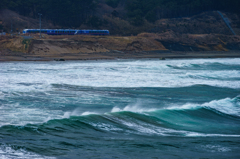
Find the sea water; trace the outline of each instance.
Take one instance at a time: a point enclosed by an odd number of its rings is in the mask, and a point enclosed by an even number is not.
[[[114,158],[128,159],[167,158],[240,158],[240,58],[225,59],[194,59],[160,60],[156,59],[140,60],[89,61],[41,62],[0,62],[0,158],[12,159],[17,158],[93,158],[109,159]]]

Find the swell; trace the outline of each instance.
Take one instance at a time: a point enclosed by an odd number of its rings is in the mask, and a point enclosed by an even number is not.
[[[204,62],[206,63],[198,64],[190,64],[192,63],[177,65],[166,65],[170,68],[176,69],[191,70],[212,70],[216,71],[221,70],[240,70],[240,65],[238,64],[227,64],[216,62]]]
[[[52,84],[52,87],[54,91],[62,92],[70,91],[87,93],[100,94],[109,95],[107,96],[124,97],[126,96],[131,97],[156,98],[159,98],[164,97],[165,100],[167,100],[166,96],[167,97],[171,96],[171,98],[174,98],[183,99],[183,96],[187,101],[191,101],[191,100],[193,96],[197,103],[198,102],[198,98],[204,99],[201,97],[204,97],[205,101],[210,101],[216,99],[221,99],[225,97],[226,97],[226,93],[230,98],[236,97],[239,93],[240,89],[238,88],[225,88],[199,84],[185,87],[166,88],[164,87],[134,87],[130,88],[108,87],[89,87],[76,85],[62,84]]]
[[[200,107],[188,108],[189,109],[170,108],[157,110],[138,112],[130,111],[122,111],[100,114],[92,114],[80,116],[71,116],[68,118],[58,119],[54,119],[42,124],[28,124],[24,126],[17,126],[9,125],[0,127],[0,136],[18,136],[19,134],[30,135],[41,135],[45,134],[64,137],[70,137],[70,134],[76,134],[86,135],[95,134],[100,135],[103,133],[132,134],[145,135],[176,136],[187,136],[193,133],[199,133],[205,135],[209,134],[230,135],[240,135],[240,131],[239,127],[240,123],[240,116],[231,114],[227,114],[211,107],[199,106]]]
[[[1,99],[6,106],[1,108],[1,125],[9,124],[7,125],[26,125],[26,123],[41,123],[48,121],[57,121],[61,123],[62,120],[68,123],[63,125],[71,125],[74,116],[80,119],[76,119],[82,124],[89,124],[88,130],[105,130],[98,126],[103,124],[108,124],[109,130],[119,130],[132,132],[130,126],[125,125],[138,124],[138,122],[154,126],[151,130],[156,128],[167,128],[177,130],[182,130],[203,132],[216,129],[218,121],[227,121],[232,120],[238,123],[240,112],[240,104],[239,89],[222,88],[203,85],[197,85],[189,87],[169,88],[115,88],[93,87],[83,87],[79,86],[55,84],[53,89],[57,89],[57,91],[49,92],[40,95],[36,92],[26,93]],[[140,121],[136,119],[132,123],[130,119],[135,119],[136,115],[133,117],[129,114],[124,120],[124,113],[119,115],[120,112],[127,112],[141,116],[145,116],[160,120],[161,125],[155,125],[148,121],[144,122],[144,120]],[[70,100],[66,100],[69,96],[69,92],[78,92],[77,97],[74,93]],[[224,128],[227,131],[231,124],[226,122]],[[93,116],[100,119],[92,121],[87,119]],[[111,121],[104,121],[112,115]],[[135,103],[129,104],[132,99]],[[14,114],[14,119],[9,113]],[[207,127],[210,123],[213,127]],[[59,120],[50,120],[48,119],[61,119]],[[9,104],[10,100],[14,105]],[[89,98],[91,102],[85,100]],[[22,121],[17,124],[16,121]],[[171,123],[180,123],[175,125]],[[138,130],[134,130],[133,132],[138,132]],[[35,128],[40,125],[36,124]],[[240,126],[234,125],[238,128]],[[94,113],[98,115],[92,115]],[[117,119],[121,119],[119,122]],[[232,131],[231,127],[229,130]],[[17,104],[13,102],[14,100]]]

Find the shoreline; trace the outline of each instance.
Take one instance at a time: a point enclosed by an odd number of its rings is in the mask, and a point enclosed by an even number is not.
[[[178,59],[199,58],[240,58],[240,51],[206,51],[192,52],[188,52],[160,50],[151,51],[131,52],[125,52],[114,50],[107,52],[82,53],[64,53],[53,55],[32,55],[24,53],[18,52],[12,54],[14,55],[0,55],[0,62],[9,61],[57,61],[88,60],[105,60],[126,59],[158,59],[162,60],[169,59]]]

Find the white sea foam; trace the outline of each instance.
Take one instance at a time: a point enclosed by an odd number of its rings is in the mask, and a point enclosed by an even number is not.
[[[209,152],[228,152],[232,150],[228,147],[226,147],[219,145],[212,145],[208,144],[210,145],[202,145],[201,147],[205,150]]]
[[[208,134],[193,132],[186,132],[185,135],[189,137],[238,137],[236,138],[240,137],[240,135],[225,134]]]
[[[215,100],[208,103],[204,103],[203,106],[212,108],[224,113],[227,114],[235,115],[240,116],[240,103],[238,102],[234,102],[234,99],[227,98],[225,99],[219,100]]]
[[[85,116],[85,115],[98,114],[98,113],[86,111],[87,112],[83,112],[81,115]]]
[[[168,128],[160,127],[153,124],[132,118],[119,118],[114,116],[110,114],[108,114],[104,116],[103,117],[109,120],[124,126],[129,128],[127,129],[123,129],[109,124],[103,123],[88,123],[92,125],[94,125],[93,126],[106,131],[123,131],[123,132],[136,134],[143,135],[151,135],[170,136],[177,136],[196,137],[234,137],[239,138],[240,136],[240,135],[230,134],[210,134],[194,132],[181,130],[176,130]]]
[[[6,106],[4,104],[1,108],[0,106],[0,126],[7,125],[15,125],[22,126],[28,124],[37,124],[47,122],[48,120],[55,119],[61,119],[63,115],[63,112],[60,110],[53,110],[34,108],[23,108],[19,106],[19,102],[15,104]]]
[[[240,103],[237,99],[238,97],[234,98],[228,98],[217,100],[215,100],[201,104],[192,103],[188,103],[181,105],[172,105],[166,106],[162,108],[151,108],[144,106],[146,103],[144,104],[139,101],[135,103],[130,104],[122,108],[116,107],[118,106],[113,107],[111,111],[112,113],[116,112],[127,111],[139,113],[143,113],[152,112],[165,109],[168,110],[191,110],[203,108],[209,108],[226,114],[240,116]]]
[[[93,114],[100,114],[96,112],[86,111],[82,112],[81,109],[77,108],[76,109],[70,112],[70,111],[64,113],[63,118],[70,118],[72,116],[85,116]]]
[[[200,66],[205,63],[213,63],[218,62],[227,65],[239,65],[240,59],[236,58],[237,59],[220,59],[170,60],[163,61],[155,60],[124,61],[98,62],[72,62],[58,63],[54,62],[36,63],[31,62],[25,63],[18,62],[14,63],[0,63],[0,72],[1,76],[0,83],[0,91],[19,91],[23,92],[36,90],[41,91],[52,90],[51,84],[65,84],[82,86],[105,87],[178,87],[189,86],[198,84],[202,84],[221,87],[240,88],[240,82],[237,80],[227,80],[227,78],[240,78],[240,74],[238,70],[208,70],[198,69],[193,70],[185,69],[175,69],[171,67],[168,67],[168,65],[180,67],[188,66],[189,67],[193,64],[197,64]],[[225,79],[224,81],[220,79]]]
[[[183,105],[177,105],[165,107],[165,109],[172,110],[181,110],[196,109],[201,108],[201,105],[196,104],[192,103],[187,103]]]
[[[153,108],[148,108],[144,107],[142,102],[139,100],[135,103],[133,103],[128,105],[123,108],[120,108],[116,106],[112,108],[111,112],[118,112],[125,111],[136,112],[140,113],[147,112],[155,111],[157,109]]]
[[[110,120],[123,125],[129,128],[130,129],[125,132],[132,133],[143,135],[164,135],[165,132],[169,132],[170,131],[164,128],[161,128],[151,125],[147,123],[135,120],[123,119],[113,117],[109,116],[106,116],[104,117]]]
[[[102,130],[107,131],[123,131],[123,129],[119,128],[109,124],[103,123],[88,123],[95,127]]]
[[[58,119],[69,118],[72,116],[84,116],[94,114],[101,114],[108,113],[107,111],[105,112],[83,111],[79,108],[77,108],[72,111],[68,111],[64,112],[61,110],[53,110],[33,108],[23,108],[17,103],[12,106],[10,105],[6,106],[2,105],[0,108],[0,126],[7,125],[20,125],[18,126],[29,124],[38,124],[46,122],[53,119]],[[168,106],[160,108],[156,108],[146,107],[147,103],[145,103],[139,100],[135,103],[130,104],[122,108],[116,106],[112,108],[111,113],[126,111],[137,113],[147,114],[150,112],[166,109],[171,110],[186,110],[191,109],[208,108],[227,114],[233,115],[240,116],[240,102],[236,100],[238,97],[231,99],[232,98],[227,98],[219,100],[213,100],[213,101],[201,104],[191,103],[187,103],[183,105]]]
[[[240,78],[240,74],[238,70],[225,70],[221,71],[207,70],[175,69],[168,66],[168,65],[181,67],[191,67],[192,64],[197,64],[199,65],[207,63],[219,63],[227,65],[239,65],[240,61],[240,57],[235,59],[206,59],[168,60],[164,61],[160,60],[142,60],[134,61],[128,60],[126,61],[122,60],[106,62],[81,62],[77,61],[60,63],[54,62],[8,62],[0,63],[0,99],[4,100],[10,97],[15,97],[22,96],[22,93],[28,93],[28,96],[32,93],[41,92],[50,97],[49,92],[54,92],[61,88],[54,87],[53,84],[66,84],[80,86],[107,87],[180,87],[189,86],[197,84],[202,84],[223,87],[240,88],[240,80],[227,80],[228,77],[237,79]],[[43,108],[48,106],[33,107],[29,106],[24,108],[14,103],[9,102],[6,106],[0,103],[0,126],[9,124],[18,125],[24,125],[30,123],[41,123],[53,119],[67,118],[71,116],[78,116],[92,114],[97,112],[86,110],[82,111],[76,110],[72,112],[65,112],[61,110]],[[233,104],[229,98],[217,101],[214,101],[200,105],[196,104],[188,104],[178,107],[181,109],[192,109],[200,107],[209,107],[217,110],[221,112],[236,115],[240,115],[239,104]],[[156,110],[155,108],[151,108],[141,105],[141,101],[136,103],[128,105],[123,108],[116,106],[112,108],[111,112],[125,111],[129,111],[142,113]],[[177,107],[171,107],[176,110]],[[60,101],[55,100],[56,103]]]
[[[219,100],[213,100],[213,101],[201,104],[189,103],[185,104],[181,106],[173,106],[167,107],[164,109],[181,110],[192,109],[207,108],[213,109],[226,114],[240,116],[240,102],[236,101],[235,101],[238,97],[232,99],[231,98],[227,98]]]
[[[31,158],[38,159],[55,159],[55,157],[50,157],[44,156],[31,152],[29,152],[23,149],[14,150],[14,149],[7,145],[0,145],[0,158],[3,159],[17,159],[15,158],[23,159],[27,159]]]

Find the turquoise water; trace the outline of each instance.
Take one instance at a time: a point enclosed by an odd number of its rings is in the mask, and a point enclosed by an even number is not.
[[[138,158],[142,159],[151,158],[240,158],[240,58],[230,59],[208,59],[152,60],[80,61],[52,62],[0,62],[0,158],[57,158],[61,159],[72,158],[101,158],[105,159],[116,158],[133,159]]]

